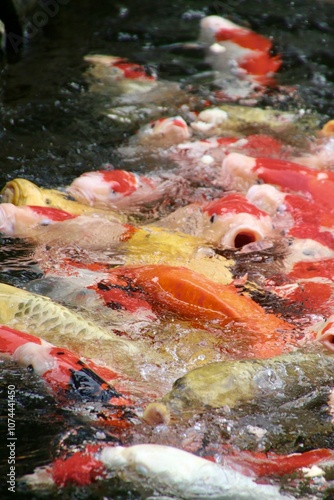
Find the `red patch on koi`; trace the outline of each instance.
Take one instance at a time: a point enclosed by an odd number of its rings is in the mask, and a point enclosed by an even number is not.
[[[143,66],[135,63],[130,63],[123,59],[120,59],[119,61],[112,64],[112,66],[117,68],[121,70],[123,74],[124,78],[133,79],[131,80],[137,79],[148,80],[152,81],[157,79],[153,75],[149,75]]]
[[[99,479],[106,477],[106,470],[104,464],[94,456],[102,449],[101,445],[87,445],[84,451],[75,453],[68,458],[60,458],[55,460],[52,465],[52,477],[57,486],[64,486],[69,483],[85,486]]]
[[[56,221],[62,221],[70,219],[78,217],[76,216],[78,215],[74,215],[61,209],[50,207],[46,207],[29,205],[29,208],[34,212],[39,215],[45,216],[51,220]]]
[[[101,173],[104,181],[110,184],[112,190],[125,196],[132,194],[137,188],[138,184],[138,180],[135,174],[122,170],[113,170],[109,171],[103,170],[98,171]]]
[[[271,49],[272,45],[271,41],[266,38],[265,37],[254,32],[253,31],[241,28],[220,28],[215,35],[216,42],[223,41],[229,41],[233,42],[242,47],[247,48],[251,50],[257,50],[265,52],[269,51]]]
[[[208,203],[203,206],[203,211],[210,216],[215,215],[223,215],[229,213],[247,213],[258,217],[265,216],[269,215],[259,209],[254,205],[247,201],[245,197],[239,194],[230,194],[223,197]]]

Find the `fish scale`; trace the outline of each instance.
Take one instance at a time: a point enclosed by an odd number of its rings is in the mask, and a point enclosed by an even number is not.
[[[0,322],[5,325],[24,330],[45,340],[58,343],[60,338],[65,347],[78,350],[81,355],[95,356],[111,364],[116,364],[125,369],[133,370],[133,360],[143,351],[140,342],[135,343],[125,339],[120,338],[113,333],[102,329],[75,312],[71,311],[59,304],[53,302],[49,298],[35,294],[4,284],[0,284]],[[153,355],[147,351],[145,359],[152,359]],[[159,357],[155,352],[153,357]]]

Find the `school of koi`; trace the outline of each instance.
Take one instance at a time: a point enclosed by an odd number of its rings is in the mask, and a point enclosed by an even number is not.
[[[282,62],[279,55],[272,55],[272,43],[264,37],[218,16],[202,18],[199,42],[206,47],[207,60],[215,72],[218,91],[213,103],[201,103],[203,109],[192,109],[190,101],[183,104],[179,115],[162,117],[147,124],[129,141],[160,161],[169,161],[173,168],[144,175],[107,166],[75,178],[70,185],[51,190],[39,187],[25,179],[13,179],[1,189],[0,230],[4,235],[29,241],[43,277],[28,284],[25,291],[0,283],[0,352],[42,377],[59,405],[77,401],[77,413],[101,430],[107,430],[118,445],[98,441],[73,448],[25,479],[33,487],[55,484],[60,489],[69,484],[83,486],[117,477],[174,498],[296,498],[292,490],[283,488],[278,477],[296,472],[319,493],[332,485],[325,473],[334,466],[333,438],[330,431],[319,447],[307,443],[304,453],[297,447],[284,454],[269,439],[260,442],[267,429],[258,425],[253,432],[257,437],[249,448],[230,433],[228,439],[210,443],[202,435],[178,441],[167,433],[161,442],[131,440],[141,427],[176,428],[198,419],[232,414],[250,404],[272,406],[299,404],[321,385],[326,392],[325,421],[333,428],[334,346],[333,282],[334,172],[334,123],[321,124],[315,118],[313,128],[303,129],[301,114],[275,112],[249,107],[251,126],[231,121],[230,104],[241,122],[245,109],[236,102],[253,98],[272,85]],[[94,85],[115,85],[124,95],[148,95],[168,85],[139,65],[114,56],[88,55],[89,77]],[[285,139],[292,134],[309,134],[304,150]],[[166,372],[160,386],[156,383],[160,368]],[[142,376],[146,366],[151,366],[152,375]],[[237,267],[244,258],[247,266]]]

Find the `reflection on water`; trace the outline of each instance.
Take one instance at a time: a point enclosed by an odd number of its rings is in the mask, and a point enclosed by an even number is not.
[[[134,1],[124,0],[120,5],[112,1],[71,0],[59,8],[57,15],[50,17],[44,28],[28,36],[20,58],[11,64],[2,61],[0,87],[0,187],[13,177],[23,177],[45,187],[65,186],[86,170],[95,170],[105,163],[120,165],[122,160],[117,149],[136,129],[139,121],[120,124],[110,120],[103,111],[111,107],[116,97],[107,94],[89,94],[85,75],[88,65],[82,58],[89,53],[98,53],[118,55],[146,65],[164,80],[180,82],[184,87],[191,85],[194,93],[205,94],[204,79],[197,78],[198,74],[209,69],[203,62],[201,50],[184,49],[179,43],[197,39],[199,18],[211,13],[227,16],[237,23],[248,23],[255,30],[272,37],[276,50],[282,54],[284,63],[279,78],[282,85],[297,86],[300,99],[282,102],[282,107],[299,106],[323,113],[325,121],[334,115],[333,95],[334,91],[334,29],[333,25],[334,5],[329,2],[301,1],[290,2],[273,0],[258,1],[234,0],[208,2],[192,0],[153,2],[149,0]],[[16,409],[17,455],[17,476],[24,474],[50,461],[50,441],[76,423],[75,417],[64,409],[59,409],[40,380],[8,361],[0,361],[1,415],[7,415],[6,387],[11,383],[18,388]],[[28,245],[2,238],[0,256],[1,282],[21,286],[41,275],[35,265]],[[104,493],[111,498],[141,498],[138,492],[124,492],[115,480],[115,492],[104,491],[104,486],[81,493],[84,498],[102,497]],[[7,451],[1,446],[0,451],[1,478],[7,474]],[[280,102],[266,94],[262,103],[280,107]],[[0,435],[5,436],[7,429],[6,417],[0,421]],[[254,421],[244,418],[239,428]],[[142,170],[151,169],[152,165],[143,165]],[[276,420],[270,414],[270,424]]]

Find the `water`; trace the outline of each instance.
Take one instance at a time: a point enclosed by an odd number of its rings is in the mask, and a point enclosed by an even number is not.
[[[48,17],[44,29],[35,30],[33,24],[21,55],[11,62],[2,61],[0,86],[0,187],[13,177],[23,177],[45,187],[57,187],[69,184],[73,178],[88,170],[95,170],[105,163],[121,166],[122,162],[117,148],[131,136],[138,126],[137,122],[121,126],[114,123],[103,113],[113,101],[111,96],[90,94],[84,74],[88,67],[83,58],[86,54],[97,53],[118,55],[147,66],[164,80],[181,83],[185,88],[191,83],[199,95],[206,93],[201,81],[194,77],[209,68],[204,64],[202,51],[182,48],[179,44],[197,39],[199,19],[208,14],[227,16],[236,23],[246,24],[264,35],[273,37],[275,50],[281,54],[284,62],[278,78],[280,84],[297,87],[298,96],[279,101],[276,95],[266,94],[259,104],[269,104],[281,109],[305,108],[322,114],[324,123],[334,116],[334,58],[332,49],[334,42],[334,4],[330,2],[300,0],[292,2],[280,0],[228,0],[223,2],[181,1],[124,0],[116,4],[112,1],[71,0],[59,6],[59,12]],[[1,414],[0,431],[2,437],[7,431],[7,385],[15,385],[18,390],[17,397],[16,430],[18,441],[17,476],[34,471],[34,467],[48,463],[51,451],[57,447],[49,444],[60,434],[81,426],[85,437],[90,438],[91,428],[64,409],[58,407],[39,379],[20,369],[11,361],[1,361]],[[29,247],[3,237],[0,255],[2,281],[20,286],[40,276],[32,261]],[[66,489],[67,498],[94,498],[101,497],[129,499],[143,498],[139,492],[127,490],[115,480],[112,488],[103,485],[78,491],[70,488]],[[1,478],[5,477],[7,469],[7,451],[2,446],[0,452]],[[2,483],[1,498],[6,498],[7,490]],[[178,436],[169,437],[170,441],[177,444]],[[325,432],[319,444],[326,445]],[[244,417],[244,425],[255,422]],[[21,493],[27,499],[30,494],[24,489]],[[64,495],[53,491],[54,499]],[[155,440],[146,429],[148,439]]]

